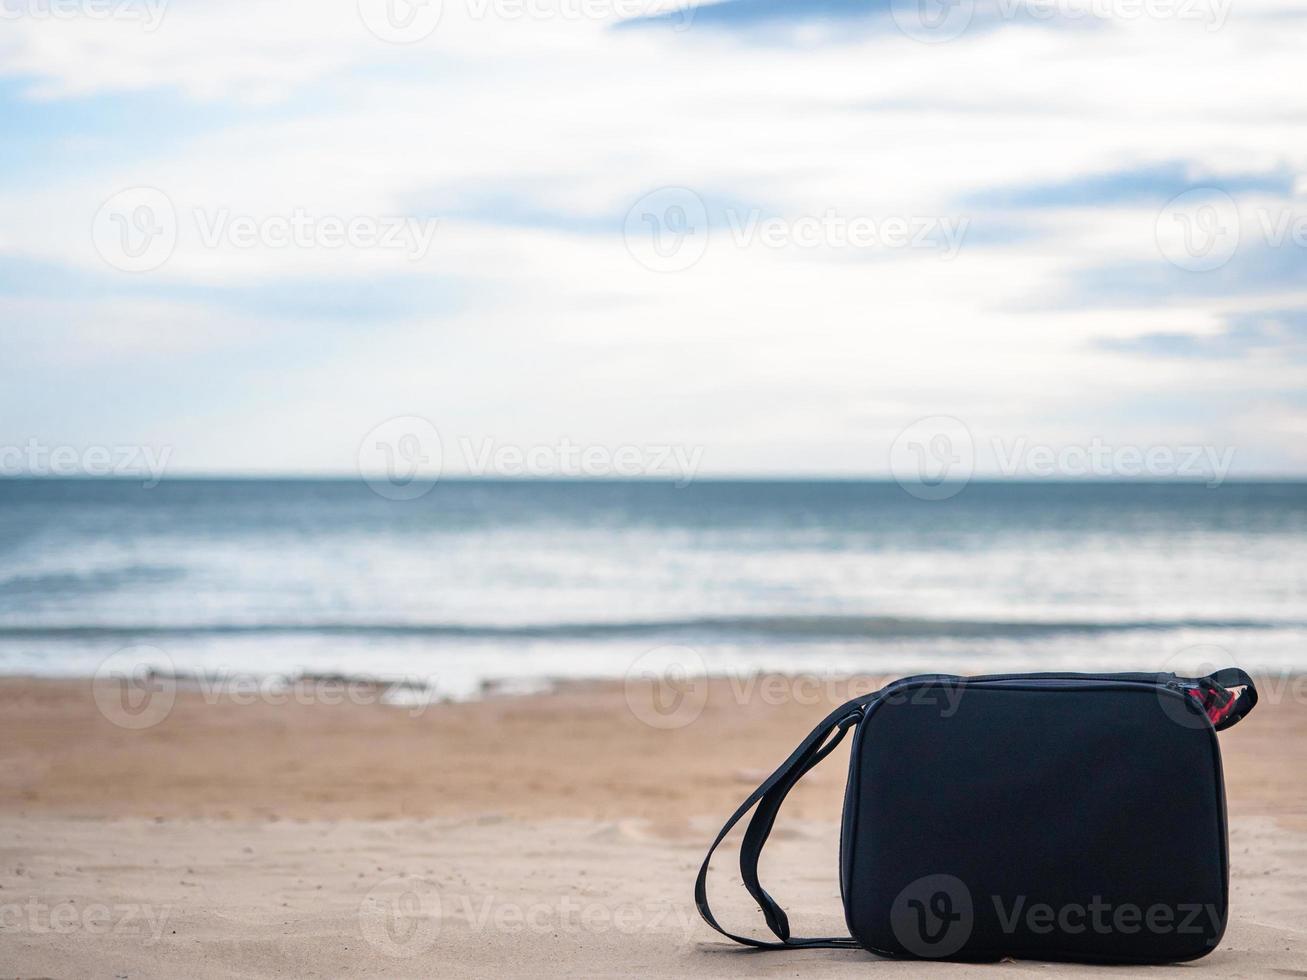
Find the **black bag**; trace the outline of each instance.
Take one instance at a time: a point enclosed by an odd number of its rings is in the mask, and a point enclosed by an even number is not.
[[[713,928],[737,942],[759,948],[859,947],[887,957],[987,960],[1010,958],[1156,964],[1199,958],[1217,946],[1226,925],[1228,884],[1226,812],[1217,733],[1249,714],[1258,699],[1253,683],[1243,670],[1229,669],[1191,680],[1168,673],[1075,674],[1067,673],[909,677],[847,703],[829,715],[731,817],[712,845],[697,877],[695,896],[700,913]],[[802,776],[854,729],[840,844],[840,883],[849,937],[792,938],[786,914],[758,882],[758,860],[785,796]],[[756,804],[739,850],[741,876],[778,941],[765,941],[728,933],[713,917],[705,890],[711,855],[729,831]]]

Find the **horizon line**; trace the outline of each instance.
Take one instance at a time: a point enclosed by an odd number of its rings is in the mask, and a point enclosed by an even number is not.
[[[857,483],[896,485],[902,483],[892,475],[817,474],[727,474],[694,477],[688,480],[672,476],[489,476],[458,474],[434,478],[431,483],[533,484],[638,484],[686,486],[698,483]],[[290,472],[222,472],[194,471],[155,478],[147,474],[88,475],[0,474],[0,483],[38,482],[59,483],[127,483],[242,482],[367,482],[367,477],[358,473],[336,472],[322,473]],[[1209,477],[1125,476],[1104,477],[1096,476],[1033,476],[977,475],[964,479],[940,481],[941,486],[964,485],[974,483],[997,484],[1074,485],[1085,484],[1192,485],[1215,488],[1224,484],[1307,483],[1307,473],[1295,474],[1252,474],[1224,477],[1214,483]]]

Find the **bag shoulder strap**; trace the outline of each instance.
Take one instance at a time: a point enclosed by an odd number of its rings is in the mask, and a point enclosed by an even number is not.
[[[760,854],[769,836],[782,802],[801,777],[823,760],[843,739],[850,729],[862,719],[865,707],[881,693],[877,692],[851,700],[827,716],[794,751],[739,807],[727,821],[708,850],[696,879],[695,900],[701,916],[716,931],[738,943],[760,949],[813,948],[859,948],[859,944],[849,936],[831,937],[795,938],[790,935],[788,920],[784,912],[760,884],[757,871]],[[757,809],[746,830],[740,851],[740,868],[745,887],[759,904],[770,929],[778,937],[776,942],[760,940],[731,933],[719,924],[712,913],[707,895],[707,877],[713,853],[732,829],[756,805]]]

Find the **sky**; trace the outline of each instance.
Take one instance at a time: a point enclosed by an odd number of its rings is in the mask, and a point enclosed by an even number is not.
[[[1275,0],[738,0],[695,6],[680,0],[0,0],[0,473],[99,472],[153,457],[175,474],[347,474],[417,457],[453,476],[885,476],[950,460],[981,476],[1307,477],[1307,6]]]

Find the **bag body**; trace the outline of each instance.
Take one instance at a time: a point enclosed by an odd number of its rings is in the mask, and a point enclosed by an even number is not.
[[[1126,963],[1176,962],[1204,956],[1220,942],[1228,915],[1227,829],[1217,731],[1232,726],[1256,705],[1256,689],[1243,671],[1229,670],[1190,680],[1170,674],[1011,674],[969,678],[946,675],[910,676],[833,712],[737,811],[712,847],[756,805],[740,849],[741,876],[779,941],[762,941],[725,932],[712,916],[705,891],[710,849],[695,889],[700,911],[711,925],[737,941],[762,948],[859,947],[890,957],[972,960],[1015,958]],[[790,935],[787,915],[758,882],[757,861],[787,792],[852,731],[852,745],[842,824],[839,876],[849,936],[796,939]]]

